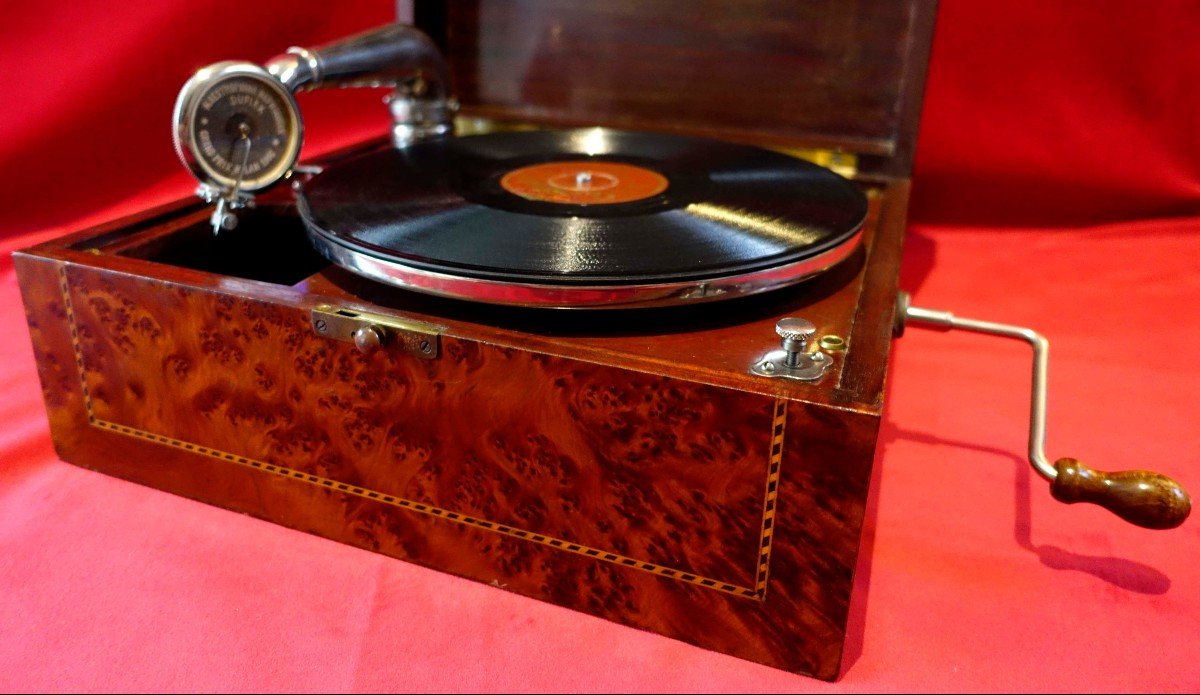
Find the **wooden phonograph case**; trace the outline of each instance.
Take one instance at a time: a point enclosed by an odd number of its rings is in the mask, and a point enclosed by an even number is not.
[[[185,86],[175,113],[177,148],[201,182],[201,196],[27,249],[15,256],[56,448],[72,463],[771,666],[830,680],[839,673],[852,581],[880,419],[889,343],[904,319],[1028,340],[1036,350],[1030,456],[1063,501],[1098,501],[1138,524],[1163,527],[1181,523],[1190,503],[1173,482],[1149,473],[1101,475],[1067,458],[1050,465],[1043,456],[1044,345],[1033,332],[898,304],[898,273],[915,137],[934,21],[933,1],[826,3],[530,2],[479,2],[417,2],[416,27],[388,27],[319,49],[295,49],[267,64],[223,63],[203,69]],[[313,162],[295,163],[303,130],[294,91],[328,84],[394,86],[392,136]]]

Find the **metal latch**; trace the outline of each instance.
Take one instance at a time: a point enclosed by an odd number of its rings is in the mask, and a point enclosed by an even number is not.
[[[329,305],[320,305],[311,311],[311,324],[315,332],[321,336],[352,343],[364,354],[370,354],[382,347],[394,347],[420,358],[433,359],[438,357],[440,350],[440,327],[427,323],[355,310],[337,308]]]
[[[753,363],[749,371],[755,375],[773,378],[785,378],[811,382],[820,380],[832,365],[833,360],[821,351],[808,352],[807,348],[817,331],[816,326],[804,318],[786,317],[776,323],[776,333],[782,339],[780,348],[767,353]]]

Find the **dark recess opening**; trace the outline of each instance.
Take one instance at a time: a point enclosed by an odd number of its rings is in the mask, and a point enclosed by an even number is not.
[[[260,209],[238,211],[239,221],[237,228],[214,235],[207,222],[199,222],[142,245],[122,250],[121,254],[156,262],[218,274],[284,285],[294,285],[329,266],[329,262],[312,248],[302,223],[292,207],[271,206]]]

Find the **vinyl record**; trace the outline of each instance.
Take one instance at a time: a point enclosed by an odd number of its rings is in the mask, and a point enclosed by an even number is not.
[[[357,272],[424,291],[461,296],[470,283],[456,282],[452,292],[414,276],[560,288],[555,294],[571,305],[570,290],[697,283],[767,274],[773,287],[814,271],[806,259],[837,260],[857,239],[867,208],[866,197],[854,184],[819,166],[763,149],[694,138],[599,129],[515,132],[440,139],[397,149],[388,147],[336,163],[304,184],[297,200],[315,245],[331,259]]]

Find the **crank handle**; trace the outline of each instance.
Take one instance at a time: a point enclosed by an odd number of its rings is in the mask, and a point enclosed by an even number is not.
[[[1028,457],[1034,469],[1051,483],[1050,490],[1054,498],[1065,503],[1087,502],[1101,506],[1132,524],[1151,529],[1168,529],[1178,527],[1188,516],[1191,509],[1190,496],[1175,480],[1157,473],[1140,470],[1107,473],[1092,469],[1072,458],[1060,458],[1051,466],[1044,452],[1046,424],[1046,398],[1049,343],[1043,336],[1028,328],[957,317],[950,313],[911,306],[909,294],[902,292],[898,295],[894,332],[895,336],[901,336],[907,324],[944,330],[957,329],[1022,340],[1030,344],[1034,352]]]

